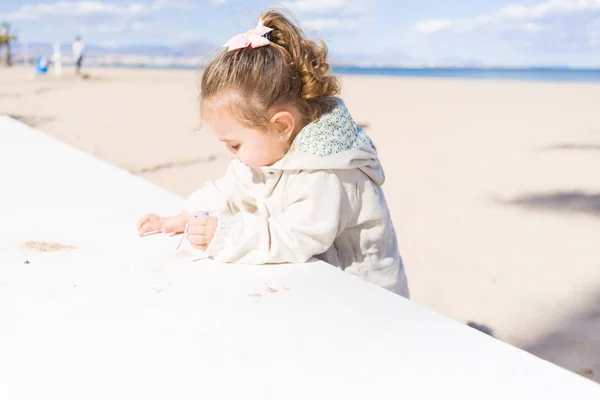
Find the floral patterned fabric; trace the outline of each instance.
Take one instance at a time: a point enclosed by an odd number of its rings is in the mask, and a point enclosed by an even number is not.
[[[372,143],[362,128],[358,127],[352,118],[347,108],[342,100],[338,98],[336,107],[329,113],[324,115],[319,119],[305,126],[300,132],[293,143],[292,149],[298,151],[312,154],[317,156],[324,157],[343,152],[361,146],[372,146]]]

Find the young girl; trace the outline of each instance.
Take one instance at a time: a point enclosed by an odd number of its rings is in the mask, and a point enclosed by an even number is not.
[[[202,76],[200,105],[203,121],[226,146],[233,159],[224,177],[208,183],[190,196],[186,210],[177,216],[162,218],[154,214],[143,216],[138,223],[139,235],[156,230],[166,233],[182,233],[187,225],[187,238],[192,246],[205,251],[217,261],[253,264],[305,262],[313,256],[408,298],[408,287],[391,218],[382,190],[384,175],[375,147],[363,130],[356,125],[343,102],[335,97],[340,91],[338,80],[325,74],[329,71],[326,48],[306,39],[295,25],[278,12],[268,11],[263,13],[257,27],[249,32],[235,36],[226,44],[227,48],[210,62]],[[191,217],[200,212],[208,212],[209,216]]]

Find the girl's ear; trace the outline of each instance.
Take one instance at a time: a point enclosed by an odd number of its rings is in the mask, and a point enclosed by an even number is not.
[[[286,111],[282,111],[276,113],[270,120],[271,124],[273,124],[275,131],[274,133],[279,136],[282,141],[289,141],[293,134],[296,124],[293,116],[290,112]]]

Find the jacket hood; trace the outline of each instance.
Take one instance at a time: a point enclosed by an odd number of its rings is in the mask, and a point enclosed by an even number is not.
[[[306,125],[298,134],[294,140],[288,153],[280,160],[267,169],[290,170],[336,170],[359,169],[364,173],[377,185],[383,184],[385,177],[378,158],[375,146],[365,132],[354,121],[344,103],[341,99],[336,99],[337,104],[332,111],[324,115],[317,120]]]

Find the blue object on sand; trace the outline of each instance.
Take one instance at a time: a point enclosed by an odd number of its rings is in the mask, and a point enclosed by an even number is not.
[[[36,60],[35,67],[35,72],[36,76],[46,74],[48,70],[48,64],[49,64],[47,59],[45,56],[41,56]]]

